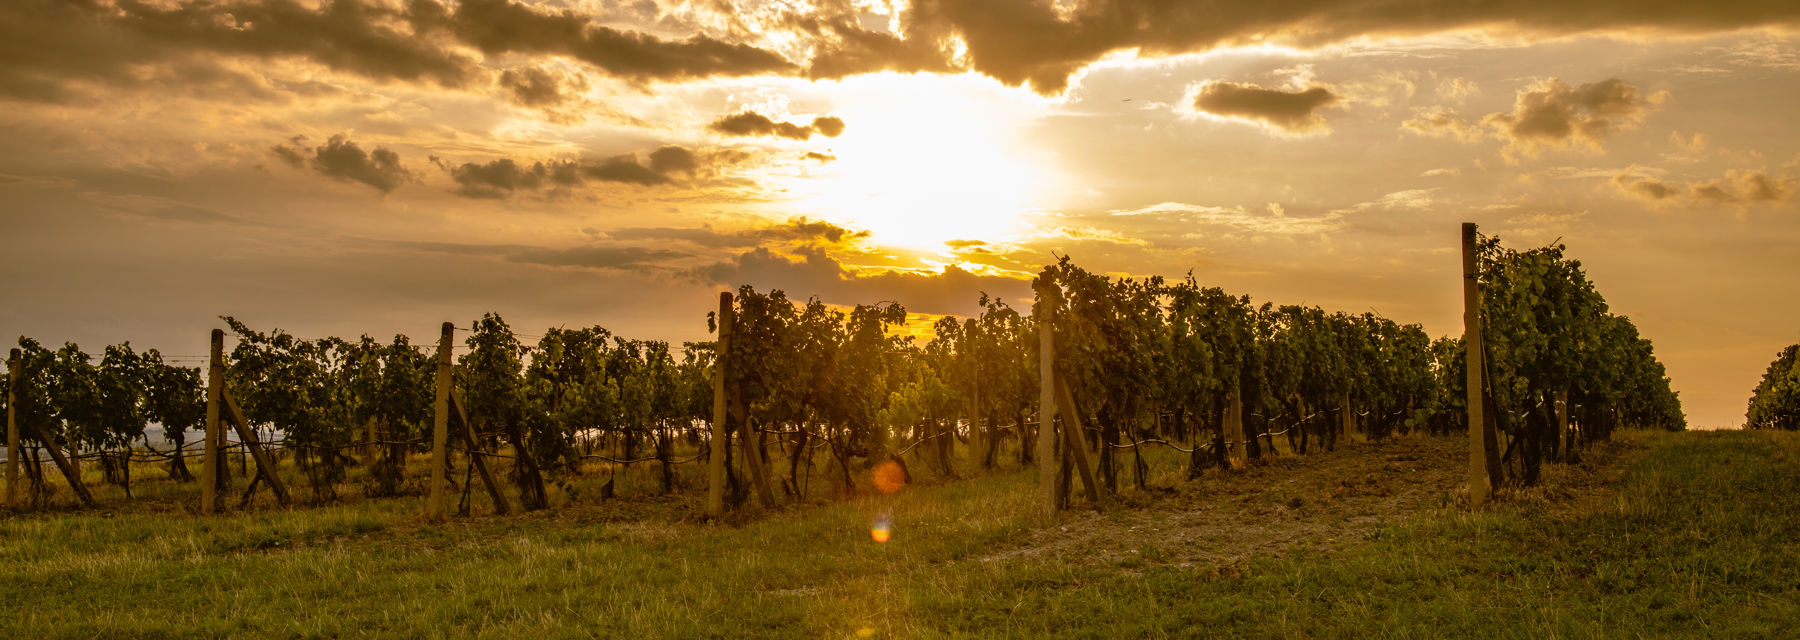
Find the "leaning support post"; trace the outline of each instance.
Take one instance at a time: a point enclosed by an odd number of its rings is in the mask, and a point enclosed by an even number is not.
[[[1053,516],[1057,510],[1055,450],[1055,427],[1056,407],[1053,333],[1055,301],[1046,291],[1050,286],[1047,270],[1034,284],[1037,291],[1037,302],[1034,314],[1039,335],[1040,361],[1040,398],[1038,420],[1037,462],[1039,470],[1039,483],[1041,506],[1045,515]]]
[[[73,463],[54,443],[44,431],[37,426],[29,423],[24,427],[29,430],[33,438],[44,444],[47,451],[51,455],[52,459],[83,503],[90,507],[95,505],[93,497],[81,479],[79,473]]]
[[[1489,475],[1486,457],[1486,441],[1487,423],[1484,417],[1484,389],[1482,373],[1485,369],[1480,308],[1481,298],[1477,276],[1477,226],[1473,223],[1462,223],[1462,257],[1464,293],[1465,351],[1468,430],[1470,439],[1469,460],[1469,493],[1472,506],[1478,507],[1485,503],[1493,487],[1493,479]]]
[[[20,486],[20,475],[19,456],[21,451],[19,432],[17,421],[17,388],[21,370],[22,356],[20,349],[15,348],[10,351],[8,362],[7,387],[7,425],[6,502],[8,506],[19,506],[22,501],[23,492]]]
[[[453,391],[450,398],[453,409],[463,425],[462,432],[467,455],[470,461],[479,474],[495,506],[497,515],[508,515],[511,511],[511,505],[489,468],[474,432],[474,428],[460,398]]]
[[[222,389],[224,373],[223,358],[223,330],[215,329],[211,332],[207,389],[207,403],[201,478],[201,512],[210,514],[217,511],[219,486],[223,480],[225,471],[222,466],[223,458],[220,448],[221,437]]]
[[[259,438],[228,389],[221,388],[221,397],[243,445],[248,448],[263,478],[267,481],[279,504],[283,507],[291,506],[290,495],[284,483],[276,472],[275,463],[262,446]]]
[[[1066,456],[1072,459],[1090,501],[1096,511],[1102,509],[1104,493],[1100,491],[1092,468],[1087,457],[1081,418],[1065,381],[1058,375],[1055,381],[1055,389],[1059,411],[1063,416],[1064,451]],[[1101,446],[1110,446],[1103,442]]]
[[[717,518],[723,515],[723,498],[727,472],[726,465],[726,449],[729,443],[729,432],[727,428],[728,412],[726,393],[726,381],[731,328],[730,319],[733,303],[731,292],[721,292],[719,300],[719,311],[716,317],[718,337],[715,350],[715,367],[713,383],[714,399],[711,435],[708,445],[708,476],[709,480],[706,507],[706,512],[709,517]]]
[[[436,359],[437,363],[433,431],[433,444],[430,471],[429,492],[425,516],[430,519],[442,519],[445,514],[446,477],[445,470],[447,430],[450,408],[451,387],[453,383],[452,356],[454,325],[450,322],[443,322]]]

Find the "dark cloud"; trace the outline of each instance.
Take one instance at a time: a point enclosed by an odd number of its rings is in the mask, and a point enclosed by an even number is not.
[[[809,151],[802,155],[801,160],[813,160],[822,164],[832,162],[838,159],[836,156],[831,154],[819,152]]]
[[[906,271],[865,272],[847,267],[817,247],[802,248],[792,257],[781,255],[765,247],[757,247],[730,260],[699,269],[694,274],[705,282],[732,287],[749,284],[763,290],[781,289],[794,298],[818,297],[825,302],[839,304],[864,304],[882,301],[900,301],[912,312],[968,315],[978,312],[977,300],[982,292],[1017,302],[1031,299],[1029,281],[997,276],[978,275],[951,265],[937,273]]]
[[[377,79],[473,89],[490,87],[492,76],[467,49],[473,48],[492,58],[508,54],[560,56],[580,61],[614,76],[637,82],[685,80],[710,77],[797,73],[797,67],[773,52],[700,34],[676,41],[608,27],[572,10],[545,11],[507,0],[463,0],[450,6],[435,0],[383,2],[368,0],[324,0],[316,4],[294,0],[66,0],[10,0],[0,3],[0,95],[36,101],[71,100],[70,82],[81,81],[128,87],[160,82],[190,84],[242,75],[219,64],[219,58],[304,59],[340,71]],[[575,78],[555,78],[538,68],[501,72],[500,85],[512,100],[538,107],[580,88]],[[180,74],[164,73],[159,67],[181,66]]]
[[[11,0],[0,6],[0,93],[31,100],[65,100],[72,81],[98,82],[118,86],[192,84],[231,79],[241,75],[218,65],[216,57],[304,58],[335,69],[378,79],[425,82],[451,87],[463,87],[480,72],[474,60],[437,41],[419,38],[396,23],[394,9],[357,0],[331,0],[316,8],[290,0],[189,1],[172,3],[154,3],[137,0],[100,1]],[[163,72],[165,65],[182,69],[177,75]]]
[[[446,33],[490,56],[508,53],[558,55],[579,60],[618,77],[641,81],[790,73],[796,68],[779,54],[748,45],[728,43],[700,33],[679,41],[663,40],[643,33],[623,31],[595,23],[591,17],[570,10],[544,11],[507,0],[463,0],[452,9],[432,0],[412,0],[406,13],[416,32],[423,34]]]
[[[672,145],[666,145],[656,150],[649,155],[651,170],[661,174],[666,174],[678,172],[692,174],[700,168],[700,162],[695,153],[684,147]]]
[[[454,193],[471,198],[506,198],[516,193],[580,187],[591,181],[613,182],[650,186],[671,183],[670,173],[693,174],[701,168],[701,161],[693,151],[680,146],[666,145],[649,154],[649,165],[642,164],[636,154],[627,154],[599,160],[566,160],[538,161],[527,164],[508,158],[486,162],[444,166],[457,186]]]
[[[373,187],[385,193],[390,192],[401,184],[415,179],[413,173],[402,166],[396,152],[378,146],[372,152],[366,152],[343,133],[331,137],[326,144],[313,148],[309,158],[303,146],[305,137],[295,137],[290,141],[297,146],[277,145],[271,149],[281,160],[297,167],[305,165],[321,174],[341,180],[357,182]]]
[[[836,117],[817,117],[808,125],[776,121],[753,111],[745,111],[740,113],[723,117],[709,124],[708,128],[716,132],[733,136],[775,136],[799,140],[809,140],[815,133],[829,137],[835,137],[841,134],[845,127],[844,121]]]
[[[623,241],[654,240],[670,240],[687,242],[706,247],[725,248],[755,247],[770,242],[843,244],[869,237],[870,232],[852,230],[824,221],[814,221],[803,217],[755,229],[723,232],[708,228],[625,228],[606,233],[610,238]]]
[[[1060,94],[1073,73],[1114,51],[1134,50],[1146,58],[1196,52],[1232,45],[1273,44],[1314,47],[1361,37],[1420,34],[1469,29],[1536,37],[1630,30],[1649,30],[1686,33],[1728,31],[1752,26],[1800,24],[1800,4],[1781,0],[1731,0],[1708,3],[1663,3],[1648,11],[1641,3],[1622,0],[1591,2],[1547,2],[1543,0],[1506,0],[1472,3],[1422,3],[1410,0],[1259,2],[1136,0],[1092,0],[1071,5],[1043,0],[914,0],[905,14],[902,29],[910,46],[945,50],[953,41],[966,45],[966,66],[1011,85],[1028,84],[1039,93]],[[863,62],[864,68],[880,68],[879,64]]]
[[[579,93],[586,91],[589,85],[581,76],[563,73],[536,67],[502,71],[499,81],[500,86],[506,90],[511,101],[522,106],[544,109],[557,107],[579,99]]]
[[[1230,82],[1213,82],[1201,86],[1193,101],[1194,109],[1211,114],[1260,122],[1291,133],[1304,133],[1328,129],[1327,122],[1315,112],[1338,101],[1340,97],[1323,87],[1314,87],[1299,91],[1286,91]]]
[[[950,48],[929,39],[907,39],[891,32],[871,30],[862,24],[863,12],[850,3],[839,0],[828,0],[814,3],[812,13],[785,12],[780,22],[781,26],[804,35],[813,49],[805,73],[812,79],[835,79],[857,74],[891,71],[906,73],[917,72],[955,72]]]

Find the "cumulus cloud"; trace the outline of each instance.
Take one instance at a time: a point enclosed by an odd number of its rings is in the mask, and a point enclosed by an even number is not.
[[[909,311],[939,314],[971,314],[978,311],[977,300],[983,292],[1009,300],[1030,300],[1029,281],[1001,276],[976,274],[953,265],[944,267],[941,271],[867,270],[845,265],[818,247],[803,247],[790,256],[759,246],[728,260],[695,270],[694,275],[702,281],[732,287],[747,284],[766,290],[780,289],[797,298],[818,297],[825,302],[837,304],[864,304],[887,300],[903,302]]]
[[[1602,150],[1604,141],[1614,133],[1637,128],[1653,108],[1667,99],[1666,91],[1640,97],[1638,88],[1617,78],[1571,86],[1560,79],[1551,78],[1518,91],[1513,110],[1486,115],[1477,124],[1462,119],[1453,111],[1441,106],[1428,107],[1418,111],[1413,118],[1402,123],[1403,129],[1434,137],[1453,137],[1464,142],[1474,142],[1491,137],[1508,143],[1502,154],[1514,162],[1521,157],[1534,157],[1547,149],[1582,145],[1597,151]]]
[[[844,131],[845,125],[843,121],[836,117],[825,116],[814,118],[810,124],[800,124],[776,121],[768,117],[753,111],[746,111],[723,117],[707,125],[710,130],[730,136],[774,136],[798,140],[809,140],[815,133],[829,137],[836,137]]]
[[[1687,183],[1685,190],[1662,178],[1636,176],[1632,170],[1613,176],[1610,183],[1623,194],[1652,202],[1673,201],[1685,196],[1694,202],[1705,204],[1752,204],[1784,201],[1796,191],[1796,180],[1772,177],[1762,170],[1729,170],[1724,177]]]
[[[1199,87],[1192,102],[1194,109],[1215,115],[1257,122],[1291,133],[1305,133],[1328,130],[1328,124],[1316,111],[1339,101],[1340,97],[1324,87],[1314,87],[1297,91],[1287,91],[1263,88],[1255,85],[1226,82],[1210,82]]]
[[[1627,172],[1614,176],[1611,180],[1611,184],[1624,194],[1653,202],[1665,200],[1680,195],[1679,190],[1660,179],[1649,177],[1636,177]]]
[[[382,147],[366,152],[343,133],[331,137],[325,145],[314,147],[309,155],[303,146],[305,138],[299,135],[289,141],[295,146],[284,144],[275,146],[270,150],[282,161],[297,167],[309,167],[320,174],[340,180],[362,183],[385,193],[390,192],[401,184],[414,180],[414,174],[401,164],[397,153]]]
[[[699,160],[692,150],[669,144],[649,154],[649,166],[641,163],[636,154],[626,154],[598,160],[592,159],[538,161],[526,164],[507,157],[483,163],[472,162],[446,167],[456,185],[455,193],[464,197],[504,199],[517,193],[580,187],[590,181],[612,182],[651,186],[669,183],[671,173],[694,173],[699,166]]]
[[[1780,179],[1771,177],[1762,171],[1730,170],[1724,178],[1690,184],[1690,194],[1698,200],[1715,203],[1758,203],[1783,201],[1795,191],[1796,181],[1792,179]]]
[[[1620,130],[1635,128],[1653,105],[1661,103],[1667,96],[1663,92],[1640,99],[1637,88],[1616,78],[1572,87],[1559,79],[1552,78],[1518,93],[1513,112],[1489,114],[1482,121],[1509,142],[1508,150],[1533,155],[1545,148],[1582,143],[1598,150],[1606,137]]]
[[[577,75],[563,73],[539,67],[528,67],[520,69],[510,69],[502,72],[498,82],[507,93],[512,102],[521,106],[543,109],[558,107],[579,98],[579,94],[587,90],[588,84],[585,79]]]

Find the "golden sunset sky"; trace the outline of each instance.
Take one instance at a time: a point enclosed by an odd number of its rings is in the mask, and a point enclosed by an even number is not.
[[[93,352],[110,342],[198,355],[221,314],[307,336],[434,336],[438,324],[500,311],[520,333],[599,324],[630,338],[702,340],[715,292],[744,284],[843,305],[896,299],[918,314],[970,314],[981,290],[1028,307],[1028,276],[1063,253],[1091,271],[1195,278],[1264,301],[1379,314],[1444,335],[1461,333],[1458,222],[1473,221],[1519,250],[1562,238],[1612,305],[1653,339],[1694,426],[1740,425],[1749,391],[1780,348],[1800,335],[1800,4],[1791,0],[1696,2],[1499,0],[1495,2],[1321,1],[773,0],[8,0],[0,4],[1,329],[56,344],[73,339]]]

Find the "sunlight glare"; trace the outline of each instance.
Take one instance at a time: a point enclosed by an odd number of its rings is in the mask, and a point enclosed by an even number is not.
[[[1023,90],[1010,89],[983,78],[877,74],[848,80],[837,110],[848,126],[840,137],[829,141],[835,160],[788,185],[804,213],[868,231],[875,244],[942,252],[946,241],[958,239],[1006,240],[1023,231],[1019,218],[1046,204],[1045,189],[1051,185],[1046,166],[1025,138],[1036,113],[1045,112],[1043,100]]]

